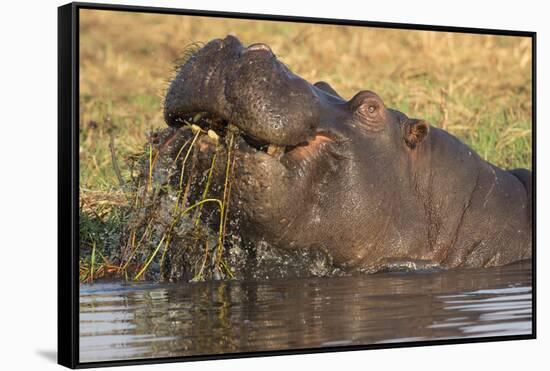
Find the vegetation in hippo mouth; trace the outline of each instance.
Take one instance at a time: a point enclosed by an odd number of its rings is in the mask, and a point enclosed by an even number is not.
[[[264,241],[244,242],[240,233],[242,215],[246,214],[238,198],[232,198],[232,189],[236,195],[243,180],[234,169],[239,161],[238,151],[253,155],[248,158],[264,160],[280,169],[296,163],[301,164],[313,159],[320,141],[315,137],[311,142],[292,146],[280,146],[254,137],[223,118],[211,112],[194,112],[179,115],[179,128],[173,127],[151,133],[145,152],[136,157],[137,174],[128,185],[135,195],[121,216],[124,221],[120,237],[121,250],[105,260],[118,263],[100,265],[102,272],[109,270],[114,274],[135,280],[147,279],[196,281],[252,277],[269,277],[342,275],[343,271],[333,264],[332,258],[328,252],[306,248],[288,252]],[[98,274],[93,252],[90,265],[86,265],[81,275],[81,281],[92,282]]]
[[[80,281],[93,282],[97,277],[120,276],[133,280],[152,279],[166,281],[197,281],[227,279],[257,279],[290,277],[335,276],[344,275],[343,271],[334,264],[329,252],[309,248],[287,251],[271,245],[264,241],[243,241],[239,224],[243,208],[230,197],[233,187],[237,184],[234,166],[238,162],[234,145],[238,135],[246,145],[245,151],[252,151],[267,159],[271,145],[254,139],[233,125],[211,113],[202,112],[181,116],[184,126],[180,128],[168,128],[153,132],[144,152],[135,158],[137,173],[128,186],[133,195],[130,203],[123,208],[120,215],[122,228],[120,235],[108,237],[116,239],[113,245],[121,245],[120,251],[113,251],[110,256],[96,256],[96,247],[92,245],[92,254],[88,259],[91,263],[81,263]],[[90,233],[84,229],[80,233]],[[298,146],[294,151],[299,152]]]
[[[219,138],[226,138],[229,131],[243,139],[243,142],[251,149],[257,152],[262,152],[276,158],[293,151],[311,144],[307,141],[294,145],[278,145],[258,138],[240,129],[223,118],[212,113],[204,111],[204,112],[191,113],[182,115],[178,120],[185,125],[189,126],[195,131],[201,131],[219,143]],[[327,134],[322,134],[323,137],[329,138]],[[220,143],[226,143],[223,139]]]

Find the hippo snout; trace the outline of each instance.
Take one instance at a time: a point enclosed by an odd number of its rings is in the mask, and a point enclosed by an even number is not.
[[[166,94],[164,114],[166,122],[171,126],[179,127],[185,124],[186,117],[203,111],[218,117],[225,125],[232,123],[253,139],[269,144],[284,146],[303,143],[314,138],[320,115],[319,99],[311,84],[289,71],[287,67],[276,58],[270,47],[262,43],[255,43],[245,48],[234,36],[229,36],[222,40],[217,39],[208,43],[189,57],[180,67]]]

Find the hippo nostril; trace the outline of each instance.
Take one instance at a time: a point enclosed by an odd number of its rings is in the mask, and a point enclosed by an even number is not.
[[[222,41],[224,47],[226,46],[241,45],[239,40],[233,35],[230,34],[226,36]]]
[[[252,44],[245,49],[244,48],[243,53],[247,53],[253,51],[267,51],[272,54],[273,54],[272,50],[271,49],[268,45],[261,43],[254,43],[256,44]]]

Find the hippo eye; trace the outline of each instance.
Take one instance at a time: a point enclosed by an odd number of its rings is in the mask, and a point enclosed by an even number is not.
[[[384,104],[377,94],[367,90],[357,93],[349,102],[350,108],[359,118],[362,123],[370,128],[370,130],[374,130],[375,127],[379,129],[383,127],[385,116]]]
[[[375,118],[377,115],[379,109],[379,105],[374,101],[370,101],[372,102],[365,102],[362,106],[361,111],[367,116],[371,118]]]

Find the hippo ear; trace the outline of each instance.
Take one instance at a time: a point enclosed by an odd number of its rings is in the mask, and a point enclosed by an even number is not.
[[[423,120],[413,119],[408,119],[404,124],[403,129],[404,133],[403,133],[405,142],[412,150],[418,145],[425,139],[428,134],[429,130],[429,124]]]
[[[315,84],[314,82],[314,86],[336,97],[343,99],[335,90],[330,84],[324,81],[317,81]]]

